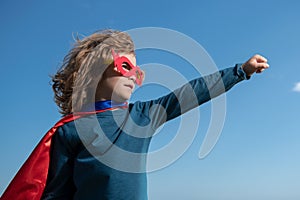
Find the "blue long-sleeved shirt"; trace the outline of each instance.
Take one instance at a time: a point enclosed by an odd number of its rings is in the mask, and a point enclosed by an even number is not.
[[[46,200],[53,199],[70,199],[91,200],[95,199],[100,200],[104,199],[115,200],[143,200],[147,198],[146,157],[151,139],[157,128],[164,123],[194,108],[227,91],[239,82],[247,78],[240,65],[234,67],[225,69],[207,76],[195,79],[186,84],[165,96],[152,100],[144,102],[137,102],[130,104],[127,109],[120,109],[102,112],[95,115],[90,115],[68,123],[58,128],[52,140],[51,155],[48,178],[42,199]]]

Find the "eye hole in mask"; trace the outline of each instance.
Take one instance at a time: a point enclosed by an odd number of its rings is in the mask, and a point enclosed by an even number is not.
[[[132,64],[130,60],[127,57],[123,56],[119,56],[112,48],[112,53],[114,61],[114,65],[118,72],[124,76],[127,77],[135,76],[135,83],[140,86],[142,83],[144,79],[144,73],[140,68],[139,66],[136,66]]]

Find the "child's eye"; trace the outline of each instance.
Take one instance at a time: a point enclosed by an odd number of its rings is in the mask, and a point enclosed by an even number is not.
[[[130,65],[124,62],[123,64],[122,62],[122,68],[128,71],[132,69],[131,68]]]

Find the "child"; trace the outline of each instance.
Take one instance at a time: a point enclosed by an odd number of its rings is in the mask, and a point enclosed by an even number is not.
[[[93,34],[77,42],[74,47],[65,58],[62,66],[52,79],[55,100],[64,118],[49,131],[41,142],[43,147],[39,145],[21,169],[3,195],[1,199],[41,199],[45,200],[54,199],[107,199],[118,200],[125,199],[140,200],[147,199],[146,156],[152,136],[160,125],[225,92],[242,80],[249,79],[252,74],[261,72],[269,66],[266,59],[259,55],[255,55],[243,64],[239,64],[204,77],[193,80],[167,95],[150,101],[127,104],[136,84],[141,85],[144,78],[144,72],[137,66],[134,51],[134,45],[129,35],[123,32],[111,30],[105,30]]]

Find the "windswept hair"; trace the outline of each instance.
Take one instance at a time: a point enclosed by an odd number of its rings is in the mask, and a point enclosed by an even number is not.
[[[134,45],[132,40],[127,33],[114,30],[106,30],[102,31],[98,31],[80,40],[78,36],[73,47],[64,58],[63,63],[60,68],[54,76],[52,76],[52,86],[54,93],[55,102],[60,109],[60,113],[64,115],[80,111],[84,105],[91,103],[95,101],[95,96],[98,84],[104,71],[113,61],[111,50],[113,49],[119,53],[134,53]]]

